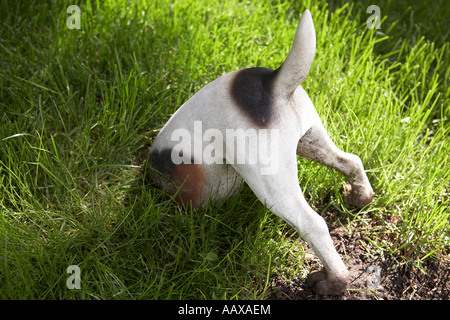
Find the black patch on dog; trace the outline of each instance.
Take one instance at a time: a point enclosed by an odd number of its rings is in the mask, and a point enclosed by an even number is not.
[[[173,162],[171,156],[171,149],[166,149],[160,150],[151,150],[148,157],[147,162],[147,168],[146,181],[154,187],[162,189],[162,178],[167,180],[171,177],[176,165]]]
[[[148,157],[147,162],[146,182],[156,188],[163,189],[163,181],[171,182],[176,166],[171,157],[172,149],[167,148],[160,150],[151,150]],[[190,162],[181,162],[187,164],[193,164],[195,158],[191,157]],[[183,156],[183,152],[181,150],[179,156],[181,157]]]
[[[267,127],[269,124],[273,115],[273,108],[272,103],[273,99],[272,88],[272,84],[277,72],[278,71],[267,68],[258,68],[241,69],[237,74],[233,81],[231,89],[231,95],[243,112],[259,127]]]
[[[149,162],[150,166],[158,171],[163,174],[170,177],[175,167],[175,165],[172,160],[171,157],[171,149],[164,149],[160,151],[156,150],[150,152],[149,157]]]

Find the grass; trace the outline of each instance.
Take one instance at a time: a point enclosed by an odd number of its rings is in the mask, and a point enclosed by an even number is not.
[[[142,172],[145,156],[153,138],[175,110],[206,83],[227,72],[251,66],[278,67],[288,53],[301,12],[308,7],[312,12],[317,34],[317,52],[310,74],[303,85],[314,103],[328,131],[338,146],[361,157],[376,193],[374,202],[361,211],[346,208],[340,192],[345,179],[339,173],[299,158],[299,181],[309,202],[319,213],[336,212],[351,231],[361,233],[376,253],[418,267],[424,259],[449,259],[449,153],[450,57],[448,39],[448,6],[443,2],[378,1],[382,18],[381,29],[366,28],[366,2],[351,5],[338,1],[306,1],[294,4],[278,1],[239,2],[209,1],[73,1],[81,7],[81,30],[66,28],[68,2],[54,0],[29,2],[1,1],[0,13],[0,299],[263,299],[272,276],[281,275],[287,279],[306,276],[309,270],[304,254],[305,246],[291,229],[267,210],[245,186],[237,196],[218,207],[210,206],[203,210],[183,210],[175,206],[159,191],[144,185]],[[81,270],[81,290],[68,290],[66,285],[68,265],[78,265]]]

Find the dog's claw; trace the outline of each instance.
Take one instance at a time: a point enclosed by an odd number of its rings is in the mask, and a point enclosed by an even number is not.
[[[332,277],[328,276],[325,270],[320,270],[322,271],[317,271],[310,274],[309,275],[305,283],[314,290],[317,294],[322,295],[338,295],[344,292],[347,286],[348,282],[348,275]]]

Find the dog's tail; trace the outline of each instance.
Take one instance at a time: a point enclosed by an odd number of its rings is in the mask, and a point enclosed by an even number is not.
[[[316,44],[316,39],[314,26],[311,14],[309,10],[305,10],[298,25],[293,45],[286,59],[276,72],[276,76],[274,80],[274,89],[277,95],[290,95],[305,79],[309,72],[315,54]]]

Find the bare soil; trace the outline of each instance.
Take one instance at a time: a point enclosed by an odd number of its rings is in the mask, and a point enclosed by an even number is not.
[[[287,281],[280,276],[276,277],[272,282],[267,299],[280,300],[380,300],[450,300],[450,261],[431,259],[423,261],[422,270],[409,264],[401,264],[393,258],[388,257],[371,259],[367,253],[367,248],[361,247],[361,237],[348,234],[343,226],[331,230],[330,234],[339,253],[345,260],[350,273],[350,283],[347,289],[343,294],[336,296],[319,296],[306,285],[304,279],[298,278]],[[321,269],[320,261],[313,255],[308,255],[312,271]]]

